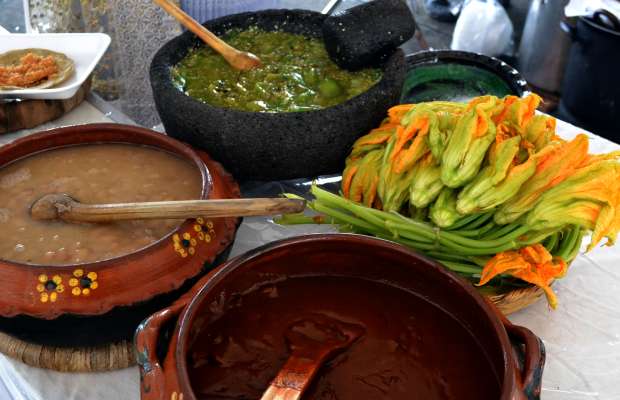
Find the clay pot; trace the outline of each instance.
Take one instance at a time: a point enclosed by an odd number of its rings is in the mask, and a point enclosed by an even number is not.
[[[42,320],[49,320],[68,315],[75,316],[92,316],[105,314],[116,308],[140,305],[157,296],[172,292],[197,275],[232,243],[239,220],[235,218],[219,218],[205,221],[187,220],[174,231],[152,244],[133,253],[108,260],[76,265],[56,266],[25,264],[0,260],[0,280],[3,284],[3,294],[0,298],[0,316],[26,318],[29,324]],[[60,147],[82,144],[109,142],[146,145],[162,149],[187,159],[198,168],[202,176],[202,199],[232,198],[239,197],[239,187],[224,170],[204,153],[195,151],[188,146],[164,135],[143,128],[114,124],[90,124],[56,129],[28,136],[0,148],[0,167],[10,162],[34,153]],[[66,283],[77,274],[84,275],[95,271],[97,288],[79,296],[68,289],[56,294],[54,301],[45,301],[37,289],[43,276],[58,276]],[[194,253],[183,256],[175,250],[174,239],[188,231],[194,238],[197,225],[210,233],[209,240],[197,240]],[[7,322],[13,318],[2,318],[3,325],[11,326]]]
[[[527,90],[527,83],[516,69],[501,60],[481,54],[471,52],[452,50],[425,50],[406,56],[407,69],[401,102],[406,103],[414,103],[439,100],[460,101],[477,96],[492,95],[499,97],[510,95],[521,97]]]
[[[212,106],[187,96],[174,85],[171,79],[171,68],[184,58],[191,49],[204,44],[188,31],[166,43],[155,55],[150,66],[150,79],[156,106],[167,134],[205,150],[228,169],[238,179],[275,180],[316,176],[322,174],[340,172],[344,167],[344,161],[354,141],[378,125],[386,115],[386,109],[398,103],[405,73],[404,54],[400,49],[382,64],[383,76],[379,82],[364,93],[338,105],[315,111],[282,113],[249,112]],[[322,24],[326,16],[321,13],[303,10],[266,10],[257,12],[236,14],[209,21],[203,25],[219,36],[232,28],[245,28],[255,25],[267,31],[278,29],[317,38],[322,37]]]
[[[135,340],[141,372],[141,395],[143,400],[196,399],[189,377],[193,367],[187,360],[197,339],[212,316],[221,316],[221,310],[227,310],[227,304],[239,304],[239,294],[259,284],[293,276],[323,275],[358,278],[391,285],[404,289],[412,295],[419,296],[451,315],[483,345],[490,365],[485,376],[461,377],[481,385],[497,382],[497,398],[502,400],[535,399],[539,397],[545,354],[542,342],[528,329],[512,325],[468,283],[434,262],[394,243],[365,236],[349,234],[315,234],[277,241],[247,253],[227,262],[200,280],[193,289],[171,306],[156,313],[144,321],[137,330]],[[461,341],[453,335],[444,339],[452,345]],[[453,393],[456,384],[447,379],[448,392]]]

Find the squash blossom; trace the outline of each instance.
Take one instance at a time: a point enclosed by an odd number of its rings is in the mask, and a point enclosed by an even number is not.
[[[444,187],[435,202],[431,205],[429,215],[432,221],[439,227],[444,228],[451,226],[462,217],[461,216],[456,209],[456,199],[457,199],[455,190],[447,187]]]
[[[521,165],[516,165],[515,161],[519,148],[521,138],[517,136],[494,144],[489,152],[489,165],[482,169],[472,182],[465,186],[458,195],[457,210],[464,215],[489,210],[501,204],[514,196],[524,182],[532,176],[535,170],[535,162],[531,158]]]
[[[441,174],[441,170],[433,155],[429,153],[414,166],[412,179],[409,192],[409,199],[410,203],[417,208],[423,208],[429,205],[437,197],[444,186],[440,178]]]
[[[517,135],[524,137],[526,136],[527,127],[535,115],[535,111],[541,102],[541,98],[533,93],[524,98],[519,98],[515,96],[506,96],[503,100],[504,104],[504,108],[502,112],[494,118],[494,122],[501,128],[500,130],[510,131]]]
[[[394,125],[385,121],[381,127],[374,129],[368,134],[360,138],[353,144],[353,148],[351,153],[346,160],[346,166],[342,176],[342,192],[345,197],[368,206],[375,204],[378,181],[378,175],[381,164],[382,156],[385,149],[385,143],[389,141],[396,129]]]
[[[613,160],[602,160],[577,169],[568,177],[559,184],[548,190],[540,196],[534,207],[526,216],[525,223],[533,229],[545,229],[563,226],[568,223],[578,225],[593,231],[592,239],[588,247],[589,252],[603,237],[607,237],[609,246],[613,244],[617,235],[619,226],[620,200],[620,164]]]
[[[487,283],[496,276],[502,274],[508,274],[535,285],[543,289],[547,298],[548,302],[554,310],[557,306],[557,298],[550,285],[553,280],[564,276],[567,270],[567,265],[565,261],[560,258],[555,258],[540,244],[535,244],[518,250],[501,252],[497,254],[490,260],[486,264],[483,269],[480,280],[477,286],[481,286]]]
[[[407,200],[413,172],[411,169],[405,173],[398,173],[394,171],[394,165],[389,159],[396,141],[396,135],[388,143],[387,147],[383,153],[379,169],[379,180],[377,188],[378,196],[384,210],[389,211],[399,211]]]
[[[317,199],[308,206],[325,215],[323,220],[340,225],[342,229],[388,238],[432,257],[449,269],[473,279],[481,274],[479,285],[486,284],[497,275],[510,275],[515,278],[501,280],[503,285],[520,285],[519,280],[542,287],[552,308],[556,308],[557,300],[549,284],[566,273],[566,263],[575,258],[579,251],[584,233],[591,232],[590,250],[600,242],[611,245],[615,242],[620,226],[620,151],[595,155],[588,154],[588,137],[582,134],[569,141],[556,136],[556,121],[553,117],[535,114],[541,99],[534,94],[523,98],[508,95],[502,99],[492,96],[476,97],[466,104],[440,101],[395,106],[389,109],[388,115],[379,126],[355,142],[342,175],[342,197],[313,187],[312,192]],[[296,216],[293,223],[314,219]]]
[[[556,119],[546,115],[535,115],[526,126],[525,131],[524,139],[531,143],[536,151],[540,150],[553,141],[558,139],[555,134],[556,126]]]
[[[427,141],[432,153],[436,160],[441,160],[448,138],[451,135],[456,123],[461,116],[465,108],[465,105],[460,103],[440,102],[431,102],[429,105],[435,113],[437,120],[437,124],[432,126],[429,132]]]
[[[536,163],[536,169],[534,173],[521,187],[513,197],[502,204],[494,216],[495,222],[499,224],[511,223],[530,210],[545,191],[560,183],[573,173],[575,169],[587,159],[588,145],[587,135],[579,134],[571,142],[557,141],[551,143],[532,156]]]
[[[415,108],[416,104],[403,104],[394,106],[388,109],[388,117],[387,122],[391,124],[396,124],[396,125],[400,124],[405,115]]]
[[[449,138],[441,159],[441,179],[446,186],[453,188],[461,187],[476,176],[490,145],[495,141],[496,127],[491,118],[503,111],[503,102],[498,98],[491,96],[484,96],[469,104],[470,108],[458,121],[453,132]]]
[[[377,188],[379,180],[379,173],[383,152],[382,150],[374,150],[367,153],[363,158],[355,159],[348,164],[343,173],[342,187],[344,196],[354,201],[362,203],[371,208],[375,203],[377,199]]]
[[[434,112],[424,105],[420,105],[412,110],[404,119],[408,118],[409,122],[405,125],[399,125],[395,133],[395,143],[389,155],[390,162],[393,164],[393,171],[396,173],[402,173],[410,170],[415,163],[427,153],[429,152],[427,137],[430,131],[438,129],[438,123],[437,118]]]
[[[396,130],[396,126],[388,125],[387,124],[373,130],[368,134],[358,139],[354,144],[351,152],[346,161],[360,157],[370,151],[380,149],[384,149],[387,142],[393,135]]]
[[[381,179],[385,178],[389,179],[389,185],[380,186],[383,190],[378,192],[379,194],[379,199],[381,202],[383,210],[388,211],[400,211],[403,206],[408,199],[409,189],[414,171],[412,170],[401,174],[397,174],[390,172],[385,173],[381,175]],[[382,172],[389,170],[389,166],[387,167],[383,166]]]

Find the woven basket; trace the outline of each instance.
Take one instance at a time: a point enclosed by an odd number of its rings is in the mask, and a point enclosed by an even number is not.
[[[4,333],[0,332],[0,352],[27,365],[64,372],[97,372],[113,370],[124,368],[134,365],[136,361],[132,341],[123,341],[98,347],[68,348],[41,345],[27,342]]]
[[[489,294],[484,296],[492,301],[504,315],[508,315],[528,307],[536,302],[545,295],[544,291],[540,287],[530,284],[529,285],[504,292],[495,294]],[[569,268],[574,258],[567,262]]]
[[[532,285],[521,288],[517,288],[504,293],[491,295],[486,297],[495,304],[504,315],[508,315],[530,306],[544,296],[544,292],[540,287]]]

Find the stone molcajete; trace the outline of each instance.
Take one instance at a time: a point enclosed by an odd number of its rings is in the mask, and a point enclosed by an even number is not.
[[[153,58],[150,69],[150,78],[157,110],[168,134],[205,150],[240,179],[271,180],[313,176],[341,171],[344,160],[354,141],[381,121],[387,108],[397,103],[402,86],[405,70],[404,55],[399,49],[381,65],[383,73],[381,80],[365,92],[341,104],[316,111],[281,113],[249,112],[211,106],[186,95],[174,85],[171,75],[171,68],[184,58],[190,50],[200,45],[200,40],[190,32],[186,32],[164,45]],[[206,22],[205,26],[217,35],[221,35],[232,28],[244,28],[255,26],[268,31],[279,30],[318,38],[322,38],[322,24],[326,16],[316,12],[300,10],[267,10],[258,12],[237,14]]]

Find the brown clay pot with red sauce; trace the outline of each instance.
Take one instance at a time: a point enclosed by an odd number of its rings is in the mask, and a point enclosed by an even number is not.
[[[231,245],[239,222],[238,218],[215,218],[206,220],[186,220],[178,228],[148,246],[126,255],[101,261],[75,265],[56,265],[24,264],[0,259],[0,280],[3,285],[3,294],[0,298],[0,315],[6,329],[17,325],[11,322],[16,315],[20,318],[20,323],[37,324],[63,316],[101,316],[119,307],[125,310],[133,305],[142,304],[155,297],[173,292],[190,279],[195,277],[223,251]],[[24,137],[0,148],[0,167],[30,155],[52,149],[78,145],[100,143],[117,143],[149,146],[175,154],[188,161],[199,170],[202,182],[201,199],[239,198],[239,188],[230,175],[204,152],[194,151],[191,147],[157,132],[142,128],[117,124],[90,124],[55,129]],[[184,255],[179,251],[179,238],[188,233],[194,239],[199,231],[205,231],[210,240],[192,240],[190,244],[194,249]],[[89,285],[89,290],[77,292],[83,280]],[[53,299],[49,296],[41,296],[44,291],[54,291]],[[72,292],[69,282],[79,282]],[[61,283],[66,290],[58,290]]]
[[[136,331],[135,342],[141,373],[141,396],[142,400],[259,399],[290,356],[285,334],[295,321],[321,315],[363,328],[363,335],[324,363],[301,398],[318,400],[339,399],[443,399],[510,400],[539,398],[545,354],[542,342],[528,329],[512,325],[465,281],[434,262],[392,242],[354,234],[315,234],[273,242],[229,261],[208,274],[177,302],[146,319]]]

